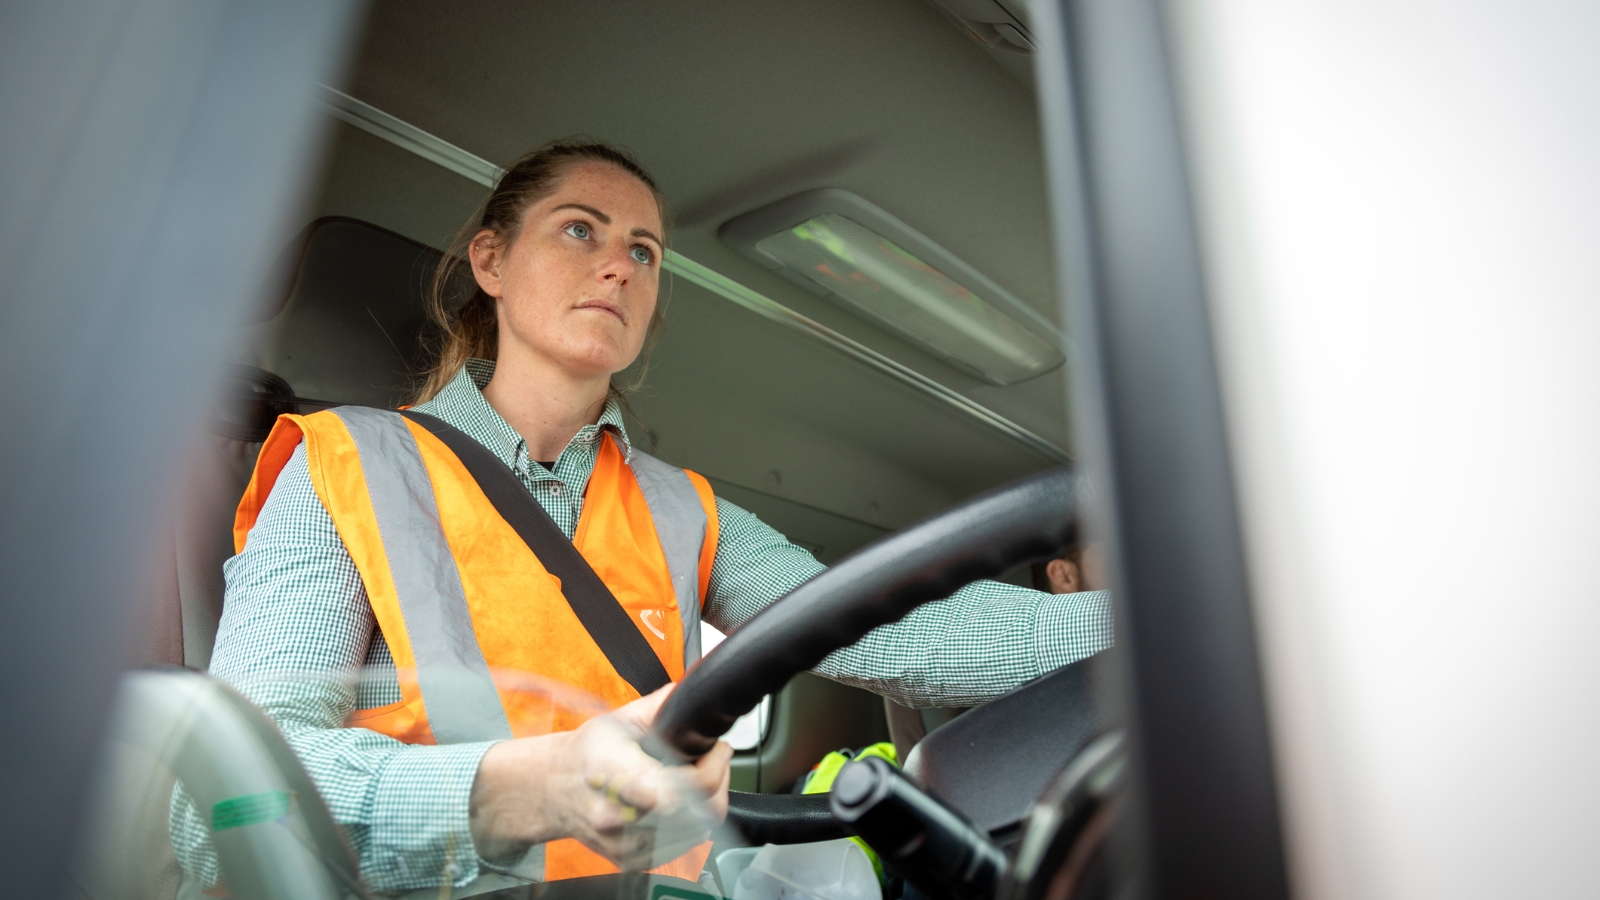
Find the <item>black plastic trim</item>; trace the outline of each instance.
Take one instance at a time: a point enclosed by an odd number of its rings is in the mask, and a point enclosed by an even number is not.
[[[1035,4],[1039,96],[1063,298],[1074,346],[1071,386],[1079,457],[1099,490],[1090,512],[1090,536],[1111,537],[1119,648],[1128,701],[1140,878],[1153,896],[1277,900],[1288,895],[1274,772],[1219,383],[1160,6],[1156,0],[1055,0]]]
[[[749,845],[809,843],[846,837],[850,834],[834,817],[830,808],[830,794],[824,793],[802,795],[749,793],[730,790],[727,821],[736,827]]]

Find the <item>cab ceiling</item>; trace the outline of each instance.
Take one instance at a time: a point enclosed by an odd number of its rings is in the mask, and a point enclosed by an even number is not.
[[[629,147],[659,180],[673,214],[672,248],[960,392],[1062,447],[1068,446],[1061,370],[1003,389],[984,384],[768,272],[721,244],[715,230],[734,215],[816,186],[843,187],[892,212],[1057,322],[1034,99],[1029,91],[926,0],[860,0],[547,3],[507,2],[389,2],[374,4],[360,52],[341,90],[501,166],[551,138],[587,133]],[[655,351],[649,383],[632,402],[660,456],[730,484],[880,527],[897,527],[966,496],[1051,463],[1034,451],[820,344],[680,280],[662,285],[669,329]],[[353,215],[441,248],[480,202],[485,189],[342,123],[336,126],[316,215]]]

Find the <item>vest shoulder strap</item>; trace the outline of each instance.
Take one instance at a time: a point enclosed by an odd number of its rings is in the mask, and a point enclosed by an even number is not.
[[[680,614],[684,640],[684,663],[687,668],[701,656],[699,572],[702,550],[708,537],[709,521],[705,506],[687,472],[634,448],[629,455],[628,462],[648,506],[666,559]]]
[[[437,527],[419,527],[419,523],[438,523],[439,513],[424,459],[412,433],[395,412],[346,405],[330,411],[343,422],[355,444],[381,541],[407,633],[424,639],[411,641],[417,677],[433,735],[442,744],[511,738],[512,733],[492,675],[475,634],[459,570],[443,531]]]

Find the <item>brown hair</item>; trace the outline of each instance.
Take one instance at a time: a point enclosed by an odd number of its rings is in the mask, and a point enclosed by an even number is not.
[[[667,219],[662,193],[653,179],[627,151],[599,140],[577,137],[552,141],[527,153],[507,170],[481,207],[458,232],[436,268],[426,300],[427,319],[436,332],[432,340],[435,361],[423,374],[425,378],[412,403],[429,401],[453,379],[468,358],[497,359],[498,323],[495,300],[472,280],[469,293],[461,289],[461,268],[470,266],[467,253],[473,238],[484,229],[494,233],[493,242],[506,247],[518,237],[527,209],[556,191],[569,166],[586,161],[602,162],[625,170],[652,190],[665,228]],[[650,351],[659,335],[663,303],[659,298],[640,357],[645,361],[636,377],[627,385],[611,384],[612,396],[637,389],[645,377]],[[451,314],[451,301],[461,294],[467,295]]]

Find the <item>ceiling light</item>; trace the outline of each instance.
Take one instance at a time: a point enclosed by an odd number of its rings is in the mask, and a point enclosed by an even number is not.
[[[791,197],[728,221],[719,232],[726,243],[792,281],[897,334],[937,356],[995,385],[1010,385],[1061,366],[1064,360],[1057,331],[1037,312],[927,238],[872,204],[844,190],[824,188]]]

